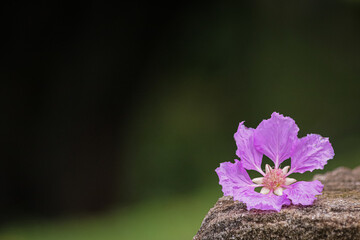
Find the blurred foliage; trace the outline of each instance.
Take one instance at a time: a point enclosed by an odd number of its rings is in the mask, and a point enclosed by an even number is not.
[[[24,84],[26,90],[17,87],[7,93],[18,106],[6,106],[15,117],[9,118],[13,128],[6,128],[4,138],[11,138],[8,163],[20,168],[13,174],[4,166],[9,196],[2,202],[12,207],[7,214],[17,211],[24,215],[21,207],[46,214],[76,213],[79,209],[93,211],[103,209],[117,201],[119,210],[99,216],[55,220],[50,222],[32,220],[7,224],[0,232],[0,239],[10,240],[103,239],[189,239],[194,235],[207,211],[222,193],[214,170],[224,161],[234,161],[236,148],[233,136],[240,121],[246,121],[246,126],[254,128],[275,111],[294,118],[300,129],[299,137],[313,132],[329,138],[335,150],[335,156],[324,169],[301,175],[297,174],[294,178],[308,180],[314,175],[342,166],[354,167],[360,164],[360,112],[357,107],[360,102],[360,5],[353,1],[308,1],[295,2],[245,1],[234,3],[222,2],[202,4],[186,3],[176,9],[176,13],[146,4],[130,3],[131,11],[123,8],[124,15],[117,12],[112,18],[106,18],[110,7],[103,5],[104,13],[95,6],[66,20],[55,35],[49,35],[54,43],[41,48],[42,43],[35,36],[30,43],[34,49],[20,44],[22,37],[17,37],[13,47],[21,54],[24,50],[44,51],[34,59],[31,54],[21,62],[15,53],[11,60],[28,71],[16,71],[15,77],[42,77],[42,82],[35,86]],[[63,21],[60,8],[56,15],[45,29],[54,29],[52,24]],[[40,34],[44,30],[34,23],[35,33],[30,29],[22,35]],[[81,24],[74,26],[68,36],[63,34],[76,18]],[[33,23],[45,21],[40,14]],[[84,26],[86,15],[93,21]],[[31,153],[33,162],[26,159]],[[18,185],[13,186],[14,175]],[[46,11],[36,8],[39,14]],[[18,194],[17,189],[26,189]]]
[[[305,1],[280,7],[269,2],[255,2],[246,6],[241,5],[237,7],[223,3],[200,10],[199,8],[188,9],[174,28],[168,29],[168,33],[159,39],[159,44],[150,60],[146,74],[148,81],[142,95],[134,109],[128,129],[125,133],[128,143],[123,157],[130,164],[124,178],[128,179],[131,196],[155,195],[162,193],[188,192],[199,186],[218,184],[214,170],[222,161],[231,161],[236,158],[233,136],[239,122],[245,120],[247,126],[255,128],[262,120],[269,117],[274,110],[295,119],[300,129],[299,136],[304,136],[309,133],[317,133],[329,138],[334,147],[336,156],[324,170],[340,165],[351,166],[343,157],[355,154],[360,145],[360,112],[356,110],[360,99],[359,89],[360,65],[360,41],[359,20],[360,6],[342,3],[336,5]]]

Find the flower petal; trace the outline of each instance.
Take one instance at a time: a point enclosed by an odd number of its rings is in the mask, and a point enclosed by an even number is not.
[[[320,181],[316,180],[311,182],[300,181],[289,186],[288,187],[283,193],[291,200],[293,204],[309,205],[313,204],[314,200],[316,199],[315,195],[321,195],[321,192],[323,188],[323,186]]]
[[[222,186],[222,190],[225,196],[233,196],[235,201],[237,200],[246,204],[248,210],[253,209],[267,210],[271,210],[280,211],[283,204],[284,205],[290,205],[290,200],[285,196],[277,196],[271,193],[269,194],[262,194],[254,191],[255,188],[252,182],[241,161],[235,159],[235,163],[227,162],[221,163],[219,167],[215,170],[218,175],[220,180],[219,182]]]
[[[254,144],[257,150],[264,154],[268,157],[275,163],[275,167],[278,168],[281,162],[282,162],[290,157],[292,151],[293,145],[296,142],[299,129],[295,122],[292,118],[284,116],[278,113],[274,112],[270,119],[264,120],[259,124],[255,131],[254,140]]]
[[[328,160],[334,158],[334,151],[331,144],[328,139],[329,138],[324,138],[319,135],[315,134],[310,134],[298,140],[293,152],[291,159],[291,172],[296,172],[303,173],[307,171],[312,171],[316,169],[323,169],[324,165],[326,165]]]
[[[277,196],[282,196],[283,194],[283,190],[285,190],[281,187],[278,187],[278,188],[274,190],[274,194],[279,195]]]
[[[244,190],[252,192],[255,188],[253,183],[243,166],[242,161],[236,160],[235,158],[235,163],[225,162],[221,163],[219,167],[215,170],[219,178],[219,184],[222,185],[222,190],[225,196],[234,196],[240,192]]]
[[[236,154],[239,156],[242,161],[244,168],[250,170],[255,170],[263,174],[264,175],[263,171],[261,170],[261,166],[262,158],[263,154],[257,151],[254,146],[254,129],[245,127],[245,126],[242,121],[239,125],[237,132],[234,134],[234,138],[236,142],[237,148]]]
[[[264,194],[258,193],[254,191],[244,191],[246,192],[242,192],[239,194],[234,196],[234,200],[237,200],[243,202],[247,205],[247,210],[253,209],[266,210],[271,210],[280,211],[283,205],[288,205],[290,204],[290,200],[285,196],[277,196],[271,193],[269,194]]]

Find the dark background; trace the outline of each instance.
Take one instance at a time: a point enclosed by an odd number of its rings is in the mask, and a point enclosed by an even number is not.
[[[194,1],[170,3],[132,1],[110,4],[99,1],[80,3],[55,1],[40,3],[13,3],[1,9],[4,17],[2,55],[1,120],[0,137],[3,148],[0,163],[0,204],[2,221],[32,216],[51,217],[95,212],[132,204],[155,196],[189,194],[207,187],[218,187],[214,170],[221,162],[235,159],[235,146],[232,137],[240,121],[246,120],[247,126],[254,127],[274,111],[293,117],[301,129],[300,136],[316,133],[329,137],[337,154],[326,170],[342,165],[352,167],[360,163],[354,156],[360,156],[360,94],[360,4],[356,1],[312,1],[287,2],[257,1],[203,3]]]

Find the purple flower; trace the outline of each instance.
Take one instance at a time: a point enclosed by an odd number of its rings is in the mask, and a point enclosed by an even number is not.
[[[233,196],[234,199],[245,203],[249,211],[252,208],[264,210],[273,210],[280,211],[283,205],[295,204],[310,205],[315,201],[317,195],[321,195],[323,185],[318,181],[307,182],[303,181],[298,182],[293,178],[287,177],[293,173],[303,173],[307,171],[312,171],[316,169],[322,169],[329,159],[334,158],[334,151],[328,139],[316,134],[311,134],[299,139],[297,136],[299,129],[293,119],[274,112],[270,119],[264,120],[260,123],[256,129],[248,128],[244,126],[244,122],[240,123],[237,131],[234,135],[237,147],[236,155],[242,160],[235,159],[235,163],[227,162],[221,163],[219,167],[215,170],[219,177],[219,183],[225,196]],[[273,161],[274,167],[266,164],[264,172],[261,167],[263,155],[265,155]],[[260,173],[262,177],[251,179],[246,170],[254,170]],[[291,157],[291,166],[287,166],[280,168],[282,162]],[[261,187],[260,193],[254,191],[256,187]]]

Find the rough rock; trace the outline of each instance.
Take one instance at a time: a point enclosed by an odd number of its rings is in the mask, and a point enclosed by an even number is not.
[[[245,204],[233,201],[232,197],[221,197],[205,217],[198,232],[194,237],[193,240],[222,239],[356,239],[360,240],[360,166],[353,170],[342,167],[322,175],[315,175],[314,179],[320,180],[324,185],[323,195],[322,193],[312,206],[284,206],[280,212],[255,210],[247,211]]]

